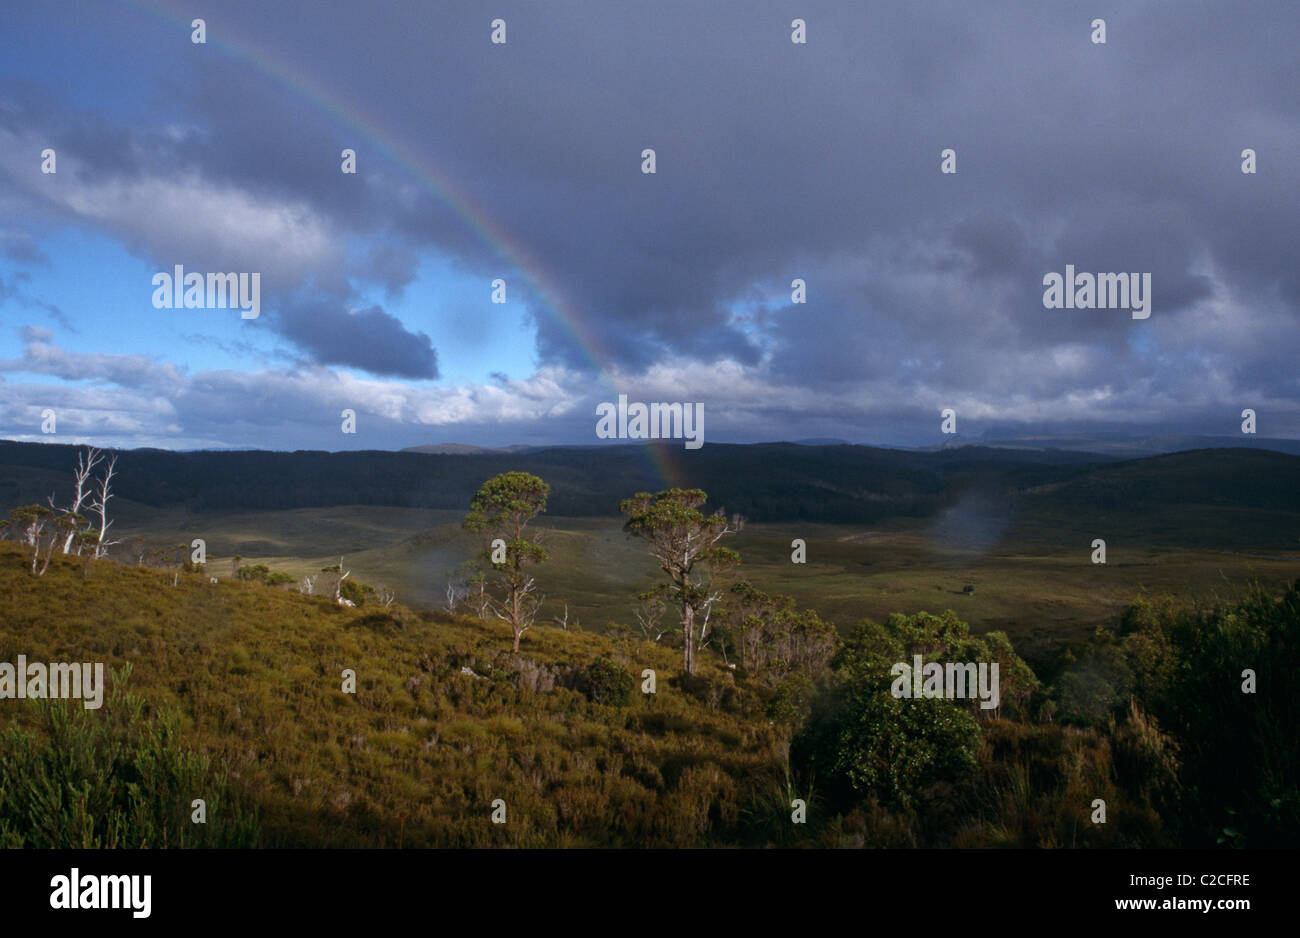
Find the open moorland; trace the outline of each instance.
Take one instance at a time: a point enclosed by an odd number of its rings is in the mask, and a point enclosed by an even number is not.
[[[794,448],[808,475],[753,475],[773,454],[735,447],[731,475],[705,462],[686,481],[710,486],[710,505],[740,505],[751,520],[725,543],[739,554],[742,593],[727,592],[691,675],[672,624],[654,641],[637,627],[638,597],[663,579],[644,542],[625,534],[613,495],[656,488],[632,451],[434,457],[420,454],[120,454],[110,554],[101,559],[46,550],[47,568],[14,523],[0,547],[0,662],[104,662],[109,686],[102,710],[74,701],[13,700],[1,672],[0,846],[1294,846],[1300,837],[1294,677],[1300,647],[1298,457],[1268,452],[1215,450],[1128,461],[991,452],[899,454],[856,447]],[[448,582],[462,584],[484,537],[461,526],[478,485],[518,467],[552,478],[552,506],[535,524],[549,555],[532,569],[546,601],[514,651],[509,627],[459,596],[454,614],[443,609]],[[1002,691],[992,710],[973,699],[898,699],[889,668],[920,650],[938,662],[998,662]],[[66,492],[76,449],[0,444],[0,482],[16,508]],[[349,577],[344,595],[301,587],[342,560]],[[205,800],[208,823],[191,824],[193,798]],[[1093,563],[1096,538],[1106,540],[1106,563]],[[196,566],[189,548],[198,537],[207,554]],[[804,541],[806,563],[792,562],[795,539]]]

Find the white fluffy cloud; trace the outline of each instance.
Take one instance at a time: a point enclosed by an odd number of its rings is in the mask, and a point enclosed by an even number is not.
[[[939,443],[939,411],[955,407],[964,433],[972,420],[985,425],[1061,425],[1090,420],[1143,426],[1174,411],[1203,415],[1212,434],[1215,415],[1228,419],[1245,405],[1288,414],[1288,401],[1224,399],[1232,383],[1217,369],[1196,376],[1195,389],[1163,387],[1149,377],[1064,390],[1050,396],[1030,389],[989,397],[881,375],[827,390],[779,381],[762,366],[749,366],[730,360],[660,362],[640,372],[617,371],[596,382],[587,374],[547,365],[524,379],[434,387],[359,376],[346,370],[318,366],[184,373],[173,364],[138,355],[73,353],[52,343],[44,329],[27,329],[23,356],[0,364],[0,435],[13,439],[50,440],[39,432],[43,408],[56,409],[60,439],[127,447],[155,445],[171,448],[386,449],[432,442],[595,444],[595,405],[624,393],[633,401],[679,401],[705,404],[705,441],[753,441],[831,436],[897,444],[928,430]],[[1049,365],[1054,368],[1088,367],[1088,351],[1066,346]],[[341,434],[342,411],[357,413],[357,435]]]
[[[571,414],[583,398],[584,377],[556,368],[543,368],[528,378],[487,385],[412,387],[400,382],[360,377],[347,371],[319,366],[246,372],[225,370],[184,374],[175,365],[138,355],[73,353],[49,342],[48,330],[28,328],[23,357],[0,362],[0,375],[10,375],[0,386],[0,433],[12,439],[50,439],[40,434],[41,411],[48,406],[57,412],[59,435],[108,445],[137,446],[160,440],[172,448],[235,447],[385,448],[460,428],[535,425]],[[342,436],[340,415],[345,408],[356,412],[360,431],[354,436]],[[32,376],[59,379],[77,384],[31,380]]]
[[[40,153],[45,143],[35,134],[17,134],[0,129],[0,171],[26,197],[70,214],[78,220],[104,228],[167,269],[174,264],[200,258],[215,269],[263,272],[263,280],[289,286],[311,272],[327,270],[342,263],[344,254],[325,221],[310,206],[214,182],[191,170],[171,177],[145,174],[136,176],[88,172],[76,154],[65,151],[58,155],[57,185],[52,185],[29,154]]]

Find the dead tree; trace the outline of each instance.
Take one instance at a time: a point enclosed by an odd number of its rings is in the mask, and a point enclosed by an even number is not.
[[[448,614],[455,615],[458,604],[461,598],[465,595],[464,588],[452,580],[448,580],[445,593],[444,608],[447,610]]]
[[[321,573],[333,575],[333,601],[340,606],[348,604],[342,595],[342,582],[350,575],[350,571],[344,571],[343,566],[344,557],[340,557],[339,565],[333,565],[321,569]],[[317,583],[317,578],[313,576],[311,584],[313,593]],[[328,579],[325,583],[319,584],[322,590],[327,589]]]
[[[339,574],[335,586],[335,601],[341,605],[343,601],[341,590],[343,581],[350,575],[350,571],[343,572],[343,561],[344,559],[341,555],[338,567]]]
[[[92,494],[91,477],[94,469],[104,457],[102,452],[93,447],[89,447],[79,455],[77,468],[74,473],[74,498],[67,511],[73,515],[79,515],[83,504]],[[74,542],[79,541],[76,537],[77,531],[73,529],[68,531],[62,547],[62,554],[71,553]],[[78,552],[81,547],[78,542]]]
[[[108,548],[122,542],[118,540],[106,540],[107,531],[113,522],[107,518],[107,503],[112,498],[111,483],[115,471],[116,455],[107,461],[104,474],[97,484],[95,500],[90,509],[99,516],[94,556],[97,560],[107,555]]]

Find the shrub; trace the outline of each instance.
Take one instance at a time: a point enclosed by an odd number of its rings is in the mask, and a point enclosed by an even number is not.
[[[366,587],[352,580],[348,579],[343,581],[340,587],[340,598],[349,600],[359,607],[364,604],[366,597]]]
[[[207,756],[185,750],[178,741],[178,715],[169,709],[144,718],[144,699],[126,693],[121,687],[130,672],[130,664],[113,673],[114,684],[102,712],[88,713],[80,701],[44,700],[33,703],[40,721],[32,731],[11,725],[0,737],[0,847],[54,849],[190,847],[201,846],[232,848],[256,846],[258,838],[257,820],[230,788],[223,772],[214,772]],[[202,797],[206,803],[206,824],[191,823],[191,800]]]
[[[605,655],[592,662],[581,674],[580,689],[592,703],[616,706],[624,706],[628,703],[636,682],[632,675],[626,671],[609,655]]]
[[[774,693],[767,705],[766,712],[769,718],[774,721],[794,725],[801,725],[806,719],[810,712],[815,690],[814,682],[805,674],[795,673],[786,678],[777,685]]]
[[[868,795],[876,795],[882,804],[910,808],[920,790],[941,782],[959,783],[970,777],[977,768],[975,753],[981,736],[974,716],[953,701],[939,698],[896,699],[885,686],[849,689],[844,698],[834,694],[815,710],[806,729],[792,742],[792,757],[816,777],[826,779],[834,796],[843,804],[851,804]]]
[[[236,574],[239,579],[246,582],[251,582],[266,583],[270,572],[268,566],[261,564],[239,567]]]

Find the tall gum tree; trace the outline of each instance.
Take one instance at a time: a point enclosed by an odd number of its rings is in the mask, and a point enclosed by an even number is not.
[[[727,517],[720,511],[706,516],[700,509],[708,497],[701,489],[673,489],[653,493],[640,492],[621,503],[620,510],[626,517],[624,530],[647,541],[651,552],[670,581],[670,596],[681,612],[681,624],[684,643],[684,667],[687,674],[696,674],[696,643],[703,635],[697,636],[697,621],[707,629],[708,616],[722,594],[715,586],[717,570],[739,563],[739,555],[730,549],[717,546],[721,538],[741,530],[745,520],[738,516]]]
[[[471,501],[471,510],[462,523],[467,530],[486,533],[489,543],[483,554],[496,575],[499,594],[491,604],[494,614],[511,626],[514,651],[518,651],[522,634],[532,626],[542,600],[536,593],[536,582],[526,568],[546,561],[547,554],[536,535],[528,536],[528,524],[545,510],[550,486],[537,476],[522,472],[507,472],[485,481]],[[504,561],[494,560],[491,542],[500,538],[505,544]]]

